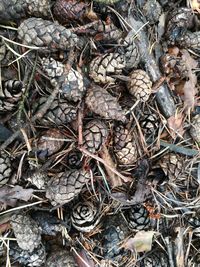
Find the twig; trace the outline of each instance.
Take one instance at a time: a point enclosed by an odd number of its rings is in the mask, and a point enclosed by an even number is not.
[[[26,123],[23,128],[25,128],[29,127],[30,123],[34,123],[37,120],[41,119],[47,111],[56,97],[59,91],[59,86],[55,87],[51,94],[47,99],[47,100],[40,110],[33,116],[29,123]],[[20,129],[8,138],[0,147],[0,149],[4,149],[16,139],[21,133],[21,129]],[[71,68],[72,64],[74,60],[75,55],[74,50],[70,50],[68,60],[65,66],[66,72],[64,73],[68,74],[67,73]]]

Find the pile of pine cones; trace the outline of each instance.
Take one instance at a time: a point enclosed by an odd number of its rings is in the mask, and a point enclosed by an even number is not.
[[[0,231],[2,235],[2,244],[0,239],[0,265],[3,266],[10,261],[11,266],[60,267],[98,266],[103,267],[113,266],[160,267],[175,266],[181,255],[187,255],[184,265],[190,267],[200,264],[198,237],[200,226],[199,212],[196,207],[199,184],[196,172],[197,159],[190,159],[198,151],[200,139],[200,116],[197,100],[193,109],[181,118],[181,135],[176,122],[176,112],[185,109],[183,98],[171,89],[170,84],[188,81],[190,69],[180,55],[184,49],[192,53],[193,59],[198,61],[197,53],[200,46],[200,34],[197,30],[199,17],[182,1],[174,7],[174,1],[154,0],[141,1],[117,0],[96,0],[92,1],[66,0],[2,0],[0,4],[0,65],[1,69],[0,112],[0,213],[6,211],[7,216],[0,221]],[[138,248],[129,245],[138,233],[149,233],[155,231],[150,250]],[[171,114],[165,113],[166,102],[173,106]],[[27,189],[32,189],[31,198],[22,196]],[[10,192],[13,188],[18,190],[13,202],[9,198],[14,198]],[[182,238],[182,251],[175,252],[179,248],[178,240]],[[135,26],[134,21],[143,26],[138,30]],[[191,248],[185,245],[183,240],[189,240]],[[170,49],[180,52],[173,55]],[[165,19],[165,28],[160,27]],[[149,45],[144,50],[145,42]],[[163,147],[170,147],[171,151]],[[170,123],[174,121],[173,128]]]

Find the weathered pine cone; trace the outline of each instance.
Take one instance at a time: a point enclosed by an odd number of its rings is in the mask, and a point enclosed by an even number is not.
[[[6,153],[2,151],[0,153],[0,186],[1,186],[7,183],[11,175],[12,171],[11,165],[11,161],[9,155]]]
[[[124,213],[126,219],[129,227],[132,230],[146,230],[150,228],[151,221],[150,220],[149,213],[146,208],[142,205],[134,205],[136,206],[132,206],[129,210]]]
[[[200,47],[200,31],[196,32],[192,32],[188,31],[186,32],[176,39],[176,41],[177,45],[178,45],[184,48],[197,49],[199,49]]]
[[[49,0],[1,0],[0,11],[0,21],[6,22],[11,21],[19,21],[19,20],[28,16],[43,17],[47,17],[51,15],[50,11],[51,7],[51,1]]]
[[[162,14],[162,9],[160,3],[156,0],[147,0],[144,6],[143,7],[143,13],[149,23],[149,24],[153,24],[158,22],[161,14]]]
[[[73,21],[82,22],[84,18],[86,13],[86,9],[88,5],[88,3],[80,2],[82,1],[72,0],[57,0],[53,8],[53,13],[55,17],[55,19],[59,21],[59,23],[64,24],[72,23]]]
[[[150,113],[144,113],[141,119],[140,120],[140,125],[144,134],[148,136],[152,135],[156,135],[158,131],[159,127],[159,120],[158,115],[155,114],[157,113],[153,113],[154,112]]]
[[[179,8],[175,8],[173,11],[169,13],[167,18],[166,35],[169,43],[173,44],[176,42],[176,38],[180,36],[185,29],[189,28],[192,24],[193,16],[192,9],[183,7]]]
[[[115,127],[114,132],[114,150],[116,157],[119,162],[120,163],[125,165],[130,164],[132,164],[137,161],[137,150],[133,134],[126,128],[122,125],[118,125],[120,126]]]
[[[191,124],[190,133],[192,137],[195,142],[200,143],[200,116],[199,114],[195,116],[192,119]]]
[[[57,49],[65,50],[71,48],[80,44],[80,41],[76,34],[73,33],[68,29],[60,25],[56,22],[55,23],[50,21],[39,18],[32,17],[23,21],[18,28],[18,36],[19,40],[21,40],[24,45],[36,46],[44,49],[53,50],[59,50]]]
[[[22,96],[22,95],[24,92],[24,87],[22,82],[18,80],[7,80],[2,82],[2,91],[0,97],[0,113],[5,113],[3,112],[11,111],[15,109],[17,104]]]
[[[65,173],[58,174],[57,177],[54,177],[49,181],[46,192],[46,197],[51,201],[52,205],[59,205],[57,204],[63,205],[69,202],[75,198],[81,191],[85,183],[89,181],[90,177],[89,173],[83,170],[74,170],[70,171],[66,171]]]
[[[99,222],[100,218],[100,215],[97,207],[91,202],[87,202],[80,202],[76,205],[74,207],[72,211],[71,218],[72,223],[73,227],[80,231],[85,232],[89,232],[94,229]]]
[[[83,157],[82,153],[78,150],[72,150],[67,154],[66,159],[67,166],[71,169],[80,169],[83,165]]]
[[[184,165],[185,167],[184,161],[180,156],[174,153],[168,153],[163,156],[162,156],[157,165],[162,168],[163,171],[170,181],[173,181],[177,179],[178,178],[184,178],[184,171],[185,173]]]
[[[117,75],[121,74],[124,67],[125,67],[125,63],[124,56],[119,54],[120,53],[108,53],[110,54],[105,54],[101,56],[99,56],[93,59],[90,64],[90,70],[89,74],[92,79],[97,83],[103,83],[101,84],[111,83],[115,83],[115,78],[111,76],[113,75]]]
[[[38,157],[40,158],[44,158],[52,155],[60,150],[64,143],[63,137],[64,139],[64,137],[59,130],[55,128],[51,128],[41,134],[40,138],[38,139],[37,144]]]
[[[39,189],[45,189],[47,183],[49,179],[49,178],[46,172],[38,170],[36,171],[29,171],[27,174],[25,179],[35,186]]]
[[[59,86],[61,95],[68,100],[76,102],[82,99],[83,95],[85,94],[86,88],[84,84],[84,80],[82,75],[77,71],[71,68],[69,72],[67,74],[65,69],[65,65],[60,62],[55,60],[52,58],[44,58],[42,61],[42,67],[47,74],[51,79],[51,84],[54,86]]]
[[[47,126],[51,126],[56,124],[56,125],[60,126],[60,125],[69,123],[77,118],[77,108],[67,102],[66,100],[62,99],[58,99],[54,100],[50,107],[45,114],[40,120],[40,124]],[[45,104],[47,99],[46,97],[43,97],[39,99],[39,103],[37,106],[37,110],[42,108],[44,104]]]
[[[134,70],[131,72],[129,76],[130,80],[127,85],[127,86],[129,93],[133,95],[137,99],[143,102],[145,102],[148,100],[151,93],[152,83],[147,73],[144,71],[140,69],[136,70]]]
[[[17,242],[20,248],[24,250],[29,250],[27,251],[32,252],[40,245],[41,241],[41,232],[42,232],[38,225],[29,215],[21,214],[15,214],[11,216],[11,220],[10,223],[14,232],[14,234],[17,240]]]
[[[124,55],[125,59],[125,67],[129,69],[136,67],[140,61],[140,55],[138,47],[134,40],[134,33],[131,31],[126,37],[125,39],[120,40],[120,46],[118,50],[119,53]]]
[[[124,122],[126,121],[125,113],[122,109],[118,103],[116,98],[111,95],[105,90],[99,86],[98,85],[94,85],[88,90],[85,101],[89,109],[93,112],[97,114],[106,119],[112,119]]]
[[[45,248],[42,244],[40,245],[31,252],[30,251],[21,249],[15,242],[10,242],[9,247],[9,255],[12,260],[18,262],[24,266],[33,267],[40,267],[44,265],[46,261],[46,255]]]
[[[85,125],[85,128],[83,134],[84,145],[89,152],[94,153],[100,151],[102,146],[106,141],[108,136],[108,129],[105,123],[101,121],[96,119],[89,122]]]
[[[168,267],[170,266],[169,263],[167,256],[161,251],[156,251],[154,252],[149,255],[145,257],[144,258],[141,262],[142,266],[155,267]]]
[[[123,32],[116,27],[112,22],[108,24],[101,20],[100,19],[99,23],[94,25],[94,30],[97,32],[94,38],[97,41],[110,42],[112,41],[117,42],[120,38],[121,40],[122,36]]]
[[[66,250],[59,249],[55,251],[52,251],[51,255],[48,258],[46,262],[46,267],[78,267],[78,266],[75,261],[73,256],[70,252]]]

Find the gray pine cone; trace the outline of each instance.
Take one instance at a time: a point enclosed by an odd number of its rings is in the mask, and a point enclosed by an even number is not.
[[[61,95],[68,100],[76,102],[82,99],[83,95],[85,94],[86,88],[84,84],[83,76],[77,71],[71,68],[69,72],[67,74],[65,70],[65,65],[60,62],[55,60],[51,58],[46,58],[42,60],[42,66],[44,70],[51,79],[51,84],[54,86],[59,86]]]
[[[46,262],[46,267],[78,267],[78,266],[75,261],[73,256],[69,251],[65,250],[58,249],[57,251],[52,251],[51,255],[49,257]]]
[[[8,154],[2,151],[1,153],[0,151],[0,186],[1,186],[7,183],[11,175],[12,170],[11,167],[11,162],[10,158]]]
[[[41,232],[42,232],[38,225],[29,215],[21,214],[15,214],[11,216],[11,220],[10,223],[14,232],[14,234],[17,240],[17,242],[20,248],[24,250],[29,250],[27,251],[32,252],[40,245],[41,241]]]
[[[47,20],[43,20],[42,18],[37,18],[33,17],[23,21],[18,28],[18,36],[19,40],[21,40],[24,45],[36,46],[44,49],[53,50],[65,50],[71,48],[80,44],[80,42],[76,34],[74,34],[68,29],[60,25],[56,22],[55,23]]]
[[[47,17],[51,15],[50,11],[51,7],[51,0],[1,0],[0,7],[0,21],[17,21],[30,15],[30,16],[41,17]]]
[[[51,201],[52,205],[59,205],[57,204],[63,205],[69,202],[75,198],[81,191],[86,182],[90,179],[90,177],[89,173],[83,170],[73,170],[71,171],[67,171],[63,173],[57,175],[57,177],[53,177],[49,182],[47,186],[46,195],[47,198]]]

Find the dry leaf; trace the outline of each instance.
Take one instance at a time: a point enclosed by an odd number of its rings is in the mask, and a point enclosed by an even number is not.
[[[16,186],[12,188],[7,186],[4,186],[0,188],[0,205],[2,205],[6,207],[7,205],[10,206],[14,207],[16,204],[17,200],[21,200],[28,201],[32,195],[32,194],[34,190],[32,189],[24,189],[20,186]]]
[[[124,247],[124,248],[132,251],[141,252],[147,252],[151,250],[152,249],[152,245],[153,237],[156,232],[154,231],[138,231],[134,237],[135,238],[130,238],[121,246]]]
[[[172,116],[167,120],[169,129],[170,129],[171,134],[173,138],[176,138],[177,136],[178,135],[182,137],[184,133],[183,124],[183,114],[181,113],[179,113],[174,116]]]

